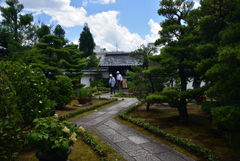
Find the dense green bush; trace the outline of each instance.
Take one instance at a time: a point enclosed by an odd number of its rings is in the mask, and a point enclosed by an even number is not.
[[[0,70],[0,121],[0,160],[2,161],[9,160],[13,160],[17,158],[19,150],[22,148],[22,140],[20,139],[22,132],[21,128],[18,127],[18,125],[21,121],[22,120],[21,116],[19,112],[16,108],[16,93],[7,76]]]
[[[158,93],[153,94],[147,97],[146,100],[149,103],[162,103],[167,102],[172,107],[176,107],[178,106],[180,101],[179,100],[179,95],[178,97],[179,92],[175,89],[168,89],[164,90]]]
[[[108,87],[108,81],[106,79],[102,78],[99,78],[95,79],[95,80],[91,82],[91,86],[94,87]]]
[[[72,86],[71,79],[66,76],[58,75],[60,76],[56,76],[57,80],[52,84],[55,84],[56,87],[54,91],[53,89],[49,95],[50,99],[55,101],[57,105],[56,106],[57,109],[62,109],[68,104],[72,101],[73,97],[73,91]]]
[[[131,82],[127,82],[127,88],[133,88],[135,85]]]
[[[37,117],[44,117],[49,116],[49,109],[52,108],[53,104],[49,99],[48,96],[48,92],[47,88],[49,84],[49,82],[47,78],[43,75],[41,70],[37,68],[31,68],[31,66],[26,66],[18,64],[11,64],[11,62],[3,62],[1,63],[0,64],[0,68],[8,77],[13,87],[16,92],[17,99],[16,102],[16,109],[20,112],[23,119],[23,122],[25,126],[32,123],[33,119]]]
[[[219,130],[221,130],[226,138],[229,139],[230,145],[234,148],[239,148],[240,146],[240,107],[237,105],[229,105],[225,106],[222,106],[217,108],[213,108],[212,107],[211,112],[213,116],[213,128]]]
[[[212,108],[215,108],[227,105],[228,104],[224,102],[220,102],[212,101],[213,102],[205,101],[207,102],[203,102],[201,105],[201,107],[202,111],[210,113]]]

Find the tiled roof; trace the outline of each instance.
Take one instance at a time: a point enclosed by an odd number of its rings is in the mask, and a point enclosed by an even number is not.
[[[128,66],[137,65],[141,65],[143,64],[138,62],[140,61],[136,58],[129,55],[129,53],[116,53],[112,54],[106,54],[102,61],[99,64],[99,66],[103,67],[104,66]]]

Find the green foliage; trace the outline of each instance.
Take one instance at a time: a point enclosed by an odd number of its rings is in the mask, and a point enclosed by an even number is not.
[[[108,87],[108,81],[106,79],[102,78],[99,78],[95,79],[95,80],[91,82],[91,86],[94,87]]]
[[[21,116],[19,112],[16,108],[16,93],[8,78],[0,68],[0,94],[1,92],[0,99],[0,160],[5,161],[10,160],[14,160],[17,158],[19,150],[22,148],[22,140],[20,139],[22,134],[22,130],[18,125],[22,120]]]
[[[51,35],[45,35],[40,41],[40,43],[37,43],[35,48],[31,49],[26,59],[27,63],[32,65],[32,66],[40,68],[43,72],[46,77],[52,80],[56,79],[55,76],[56,75],[61,75],[62,73],[59,69],[59,61],[64,58],[66,58],[69,54],[68,52],[62,49],[62,41],[57,36]]]
[[[160,37],[159,39],[155,41],[154,45],[162,45],[166,46],[162,48],[160,56],[156,56],[155,62],[158,62],[160,66],[159,73],[161,73],[171,81],[175,80],[179,78],[181,81],[181,92],[186,91],[187,81],[189,77],[198,76],[194,69],[197,65],[197,62],[201,60],[196,56],[195,51],[195,44],[199,42],[199,37],[198,28],[196,28],[199,19],[201,15],[197,9],[193,11],[194,1],[191,2],[184,0],[175,1],[171,0],[162,0],[160,3],[160,9],[158,10],[158,14],[167,18],[159,25],[163,28],[159,31]],[[180,105],[178,109],[181,121],[188,122],[188,115],[186,105],[186,99],[180,96]]]
[[[87,23],[85,23],[84,26],[82,33],[80,34],[79,43],[79,50],[83,52],[84,54],[81,56],[85,58],[90,56],[94,53],[93,52],[95,45],[94,40]]]
[[[76,90],[77,88],[81,88],[85,85],[82,84],[79,84],[79,80],[83,77],[83,72],[79,72],[86,66],[87,62],[87,59],[81,59],[81,57],[83,53],[78,51],[77,47],[79,46],[77,45],[65,45],[63,49],[69,53],[69,54],[65,59],[61,59],[60,62],[60,67],[62,67],[65,69],[66,73],[67,76],[72,79],[73,89]]]
[[[3,17],[2,24],[8,27],[14,35],[14,40],[17,42],[21,43],[25,33],[26,34],[28,33],[25,31],[29,30],[32,26],[31,22],[33,21],[33,17],[31,13],[29,14],[20,14],[20,13],[24,8],[23,4],[19,4],[19,1],[17,0],[7,0],[5,1],[8,6],[7,8],[0,6],[0,9],[2,17]]]
[[[77,93],[77,96],[80,98],[87,98],[89,95],[89,89],[81,88],[83,89],[79,89]]]
[[[202,103],[201,106],[202,111],[206,112],[211,113],[211,109],[216,108],[223,106],[225,106],[229,103],[223,102],[218,102],[214,101],[210,102],[206,101]]]
[[[99,62],[100,64],[100,59],[101,58],[97,59],[96,54],[94,51],[92,54],[90,54],[86,68],[87,69],[89,69],[91,67],[98,67]]]
[[[92,87],[94,88],[90,88],[91,92],[93,93],[98,91],[97,87]]]
[[[57,90],[54,90],[49,93],[49,97],[50,99],[55,101],[57,105],[56,106],[57,109],[62,109],[68,104],[72,101],[73,97],[73,91],[72,86],[71,79],[66,76],[58,75],[60,76],[56,76],[56,82],[54,83],[55,85],[55,89]]]
[[[167,102],[172,107],[178,107],[179,105],[179,91],[176,91],[178,90],[171,88],[173,89],[168,89],[161,91],[163,92],[156,93],[151,95],[146,98],[146,101],[150,103],[162,103]]]
[[[45,24],[42,22],[41,25],[41,27],[36,30],[36,34],[38,38],[39,41],[44,37],[42,36],[49,35],[51,34],[51,26],[49,26]]]
[[[20,112],[23,119],[24,126],[25,125],[31,124],[33,120],[37,117],[44,117],[49,116],[49,109],[51,109],[53,105],[53,103],[49,100],[48,95],[48,91],[47,89],[49,85],[49,80],[43,75],[41,70],[37,68],[33,68],[29,66],[25,66],[18,64],[12,64],[9,62],[1,62],[0,64],[0,68],[8,77],[16,93],[17,98],[16,103],[17,104],[16,109]]]
[[[130,88],[134,88],[134,84],[131,82],[127,82],[127,87]]]
[[[97,87],[97,90],[100,91],[108,91],[109,89],[110,88],[102,87]]]
[[[222,106],[217,108],[213,108],[211,109],[211,113],[213,116],[213,128],[216,129],[222,130],[224,132],[224,136],[228,139],[229,139],[230,145],[234,148],[238,148],[240,147],[239,143],[240,139],[240,109],[239,105],[229,105],[225,106]]]
[[[26,149],[35,148],[39,151],[45,154],[49,154],[53,155],[60,156],[66,153],[68,148],[74,145],[74,141],[76,141],[77,134],[79,130],[78,129],[76,125],[70,122],[64,121],[60,123],[58,119],[53,117],[47,117],[49,118],[44,118],[34,119],[33,123],[35,124],[35,128],[33,131],[29,132],[26,139],[24,143],[26,148]]]
[[[129,113],[134,110],[138,107],[142,105],[142,103],[140,103],[138,104],[133,106],[122,112],[121,111],[120,117],[127,121],[137,125],[141,127],[155,135],[160,136],[173,143],[174,144],[176,144],[185,148],[189,151],[191,151],[198,155],[200,155],[209,160],[214,161],[218,161],[218,157],[215,156],[211,150],[207,148],[203,148],[200,146],[191,142],[190,142],[185,138],[178,138],[178,137],[167,133],[161,129],[160,129],[157,127],[152,126],[148,123],[143,122],[139,120],[136,120],[128,116],[128,112]]]
[[[67,44],[69,40],[65,39],[65,32],[63,28],[62,29],[61,25],[58,24],[55,28],[53,32],[55,36],[57,36],[62,40],[62,44],[65,45]]]

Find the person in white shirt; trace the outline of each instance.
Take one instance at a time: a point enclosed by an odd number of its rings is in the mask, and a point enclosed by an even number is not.
[[[109,81],[109,85],[111,90],[111,95],[113,91],[114,93],[115,95],[115,88],[114,88],[116,81],[114,77],[113,78],[111,73],[110,76]]]
[[[116,86],[118,91],[119,93],[119,89],[120,90],[122,86],[122,82],[123,78],[119,71],[117,71],[117,78],[116,76],[117,81],[116,85],[118,86]]]

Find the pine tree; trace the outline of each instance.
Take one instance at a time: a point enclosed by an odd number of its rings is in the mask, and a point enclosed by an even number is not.
[[[57,36],[62,40],[62,44],[65,45],[67,44],[69,40],[67,39],[65,39],[65,32],[63,28],[62,29],[61,25],[58,24],[55,28],[53,32],[55,36]]]
[[[192,10],[194,2],[185,2],[185,0],[175,0],[177,1],[169,0],[162,0],[160,3],[160,9],[158,10],[158,14],[167,18],[167,19],[160,23],[163,30],[159,31],[160,35],[160,39],[156,40],[155,45],[165,45],[161,52],[161,58],[159,62],[163,67],[165,63],[167,66],[165,67],[169,73],[169,77],[171,75],[175,77],[178,75],[180,79],[181,85],[181,92],[186,91],[186,83],[188,80],[188,78],[194,76],[194,68],[196,65],[196,57],[194,53],[194,45],[191,44],[195,44],[198,38],[195,32],[196,27],[198,20],[199,14],[198,10]],[[186,99],[181,97],[180,100],[180,104],[178,108],[180,120],[184,122],[188,122],[188,115],[186,105],[187,104]],[[167,60],[170,64],[166,63]],[[166,68],[169,67],[169,69]]]
[[[87,23],[85,23],[84,26],[82,33],[80,34],[79,43],[79,50],[83,52],[82,58],[83,57],[85,58],[90,56],[93,52],[95,45],[95,44],[94,40]]]

